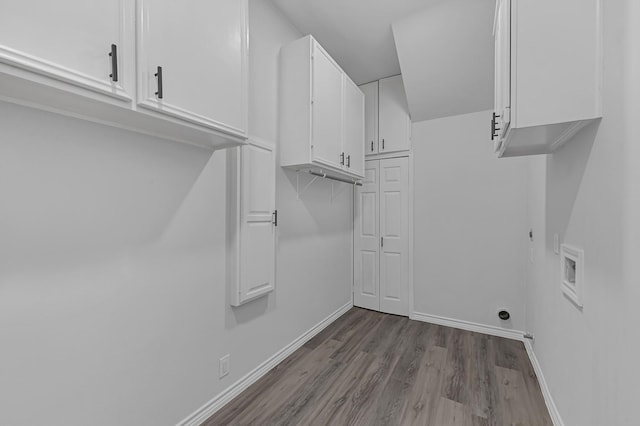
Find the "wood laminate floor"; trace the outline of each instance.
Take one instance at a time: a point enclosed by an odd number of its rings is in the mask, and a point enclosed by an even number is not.
[[[428,425],[437,426],[460,425],[552,425],[537,379],[521,342],[410,320],[404,317],[353,308],[273,369],[205,422],[205,426],[220,425]]]

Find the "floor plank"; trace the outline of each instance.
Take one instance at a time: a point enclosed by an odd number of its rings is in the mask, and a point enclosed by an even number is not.
[[[353,308],[287,358],[205,422],[205,426],[222,425],[399,425],[469,426],[508,425],[552,425],[536,376],[521,342],[410,320],[404,317]]]
[[[444,372],[447,356],[447,349],[445,348],[433,345],[428,347],[421,362],[409,399],[405,412],[401,421],[402,425],[425,425],[429,424],[430,419],[434,417],[440,395],[440,391],[444,377]]]

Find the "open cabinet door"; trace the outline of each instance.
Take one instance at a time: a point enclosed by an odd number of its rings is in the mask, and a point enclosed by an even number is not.
[[[229,155],[229,159],[230,173],[229,188],[236,188],[235,194],[231,194],[231,209],[228,222],[228,262],[231,305],[237,306],[271,292],[275,287],[275,235],[277,223],[277,213],[275,209],[275,157],[274,148],[266,144],[253,143],[233,150]]]

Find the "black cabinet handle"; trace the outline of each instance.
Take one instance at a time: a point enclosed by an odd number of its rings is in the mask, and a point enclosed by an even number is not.
[[[162,72],[162,68],[161,66],[157,66],[157,72],[155,73],[155,77],[157,77],[157,91],[154,93],[156,94],[158,99],[163,99],[163,83],[162,76],[163,78]]]
[[[350,155],[347,155],[347,167],[350,168]]]
[[[491,118],[491,140],[494,140],[496,136],[496,113],[494,112],[492,117]]]
[[[111,74],[108,76],[112,79],[113,83],[118,81],[118,74],[117,45],[113,44],[111,46],[111,52],[110,50],[109,55],[111,58]]]
[[[373,153],[374,149],[374,143],[372,139],[371,144],[371,150]]]
[[[497,122],[496,119],[500,117],[500,115],[497,115],[494,111],[492,115],[491,128],[491,140],[495,140],[494,139],[499,136],[495,133],[501,129],[496,126]]]
[[[385,141],[386,140],[382,139],[382,150],[386,149],[385,148]]]
[[[340,155],[340,164],[342,165],[346,164],[344,163],[345,161],[345,154],[343,151]]]
[[[274,218],[272,223],[277,227],[278,225],[278,213],[277,208],[275,211],[274,209],[273,216]]]

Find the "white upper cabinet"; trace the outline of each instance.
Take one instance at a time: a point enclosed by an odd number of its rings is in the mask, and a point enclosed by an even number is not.
[[[345,76],[343,80],[344,84],[344,103],[343,150],[345,154],[344,167],[349,171],[358,176],[364,176],[364,155],[363,144],[365,132],[364,120],[365,112],[365,103],[364,96],[360,89],[349,79]]]
[[[312,160],[317,163],[339,168],[344,164],[344,155],[342,149],[342,110],[341,106],[342,100],[342,71],[323,49],[315,48],[312,60],[312,123],[312,137],[313,145],[311,146]]]
[[[368,155],[411,150],[411,122],[402,77],[398,75],[359,86],[365,96],[365,154]]]
[[[247,68],[247,0],[192,0],[181,2],[106,0],[98,2],[67,0],[62,2],[5,0],[0,3],[0,99],[24,104],[164,138],[211,148],[232,146],[245,143],[247,132],[248,77]]]
[[[132,55],[134,48],[132,41],[134,12],[132,3],[124,0],[108,0],[97,2],[90,2],[79,0],[67,0],[60,2],[41,0],[26,1],[4,0],[0,5],[0,62],[14,67],[126,101],[132,100]],[[12,72],[5,67],[2,71]]]
[[[550,153],[574,136],[579,129],[602,116],[601,88],[602,84],[602,11],[601,0],[540,0],[535,2],[520,0],[497,0],[494,27],[495,49],[495,99],[494,112],[491,121],[491,138],[498,156],[502,157]]]
[[[382,153],[407,150],[410,150],[410,144],[411,122],[402,77],[399,75],[379,80],[379,152]]]
[[[300,170],[320,170],[352,178],[362,178],[364,171],[364,95],[330,56],[310,35],[295,41],[284,47],[281,52],[280,96],[281,166]]]
[[[156,0],[138,0],[138,88],[140,105],[198,124],[242,136],[246,136],[247,122],[247,58],[247,21],[246,2],[235,0],[190,0],[186,2],[176,2]]]
[[[365,153],[368,155],[378,153],[378,148],[379,144],[378,137],[378,88],[379,84],[378,81],[374,81],[360,86],[360,88],[364,94],[365,98]]]

